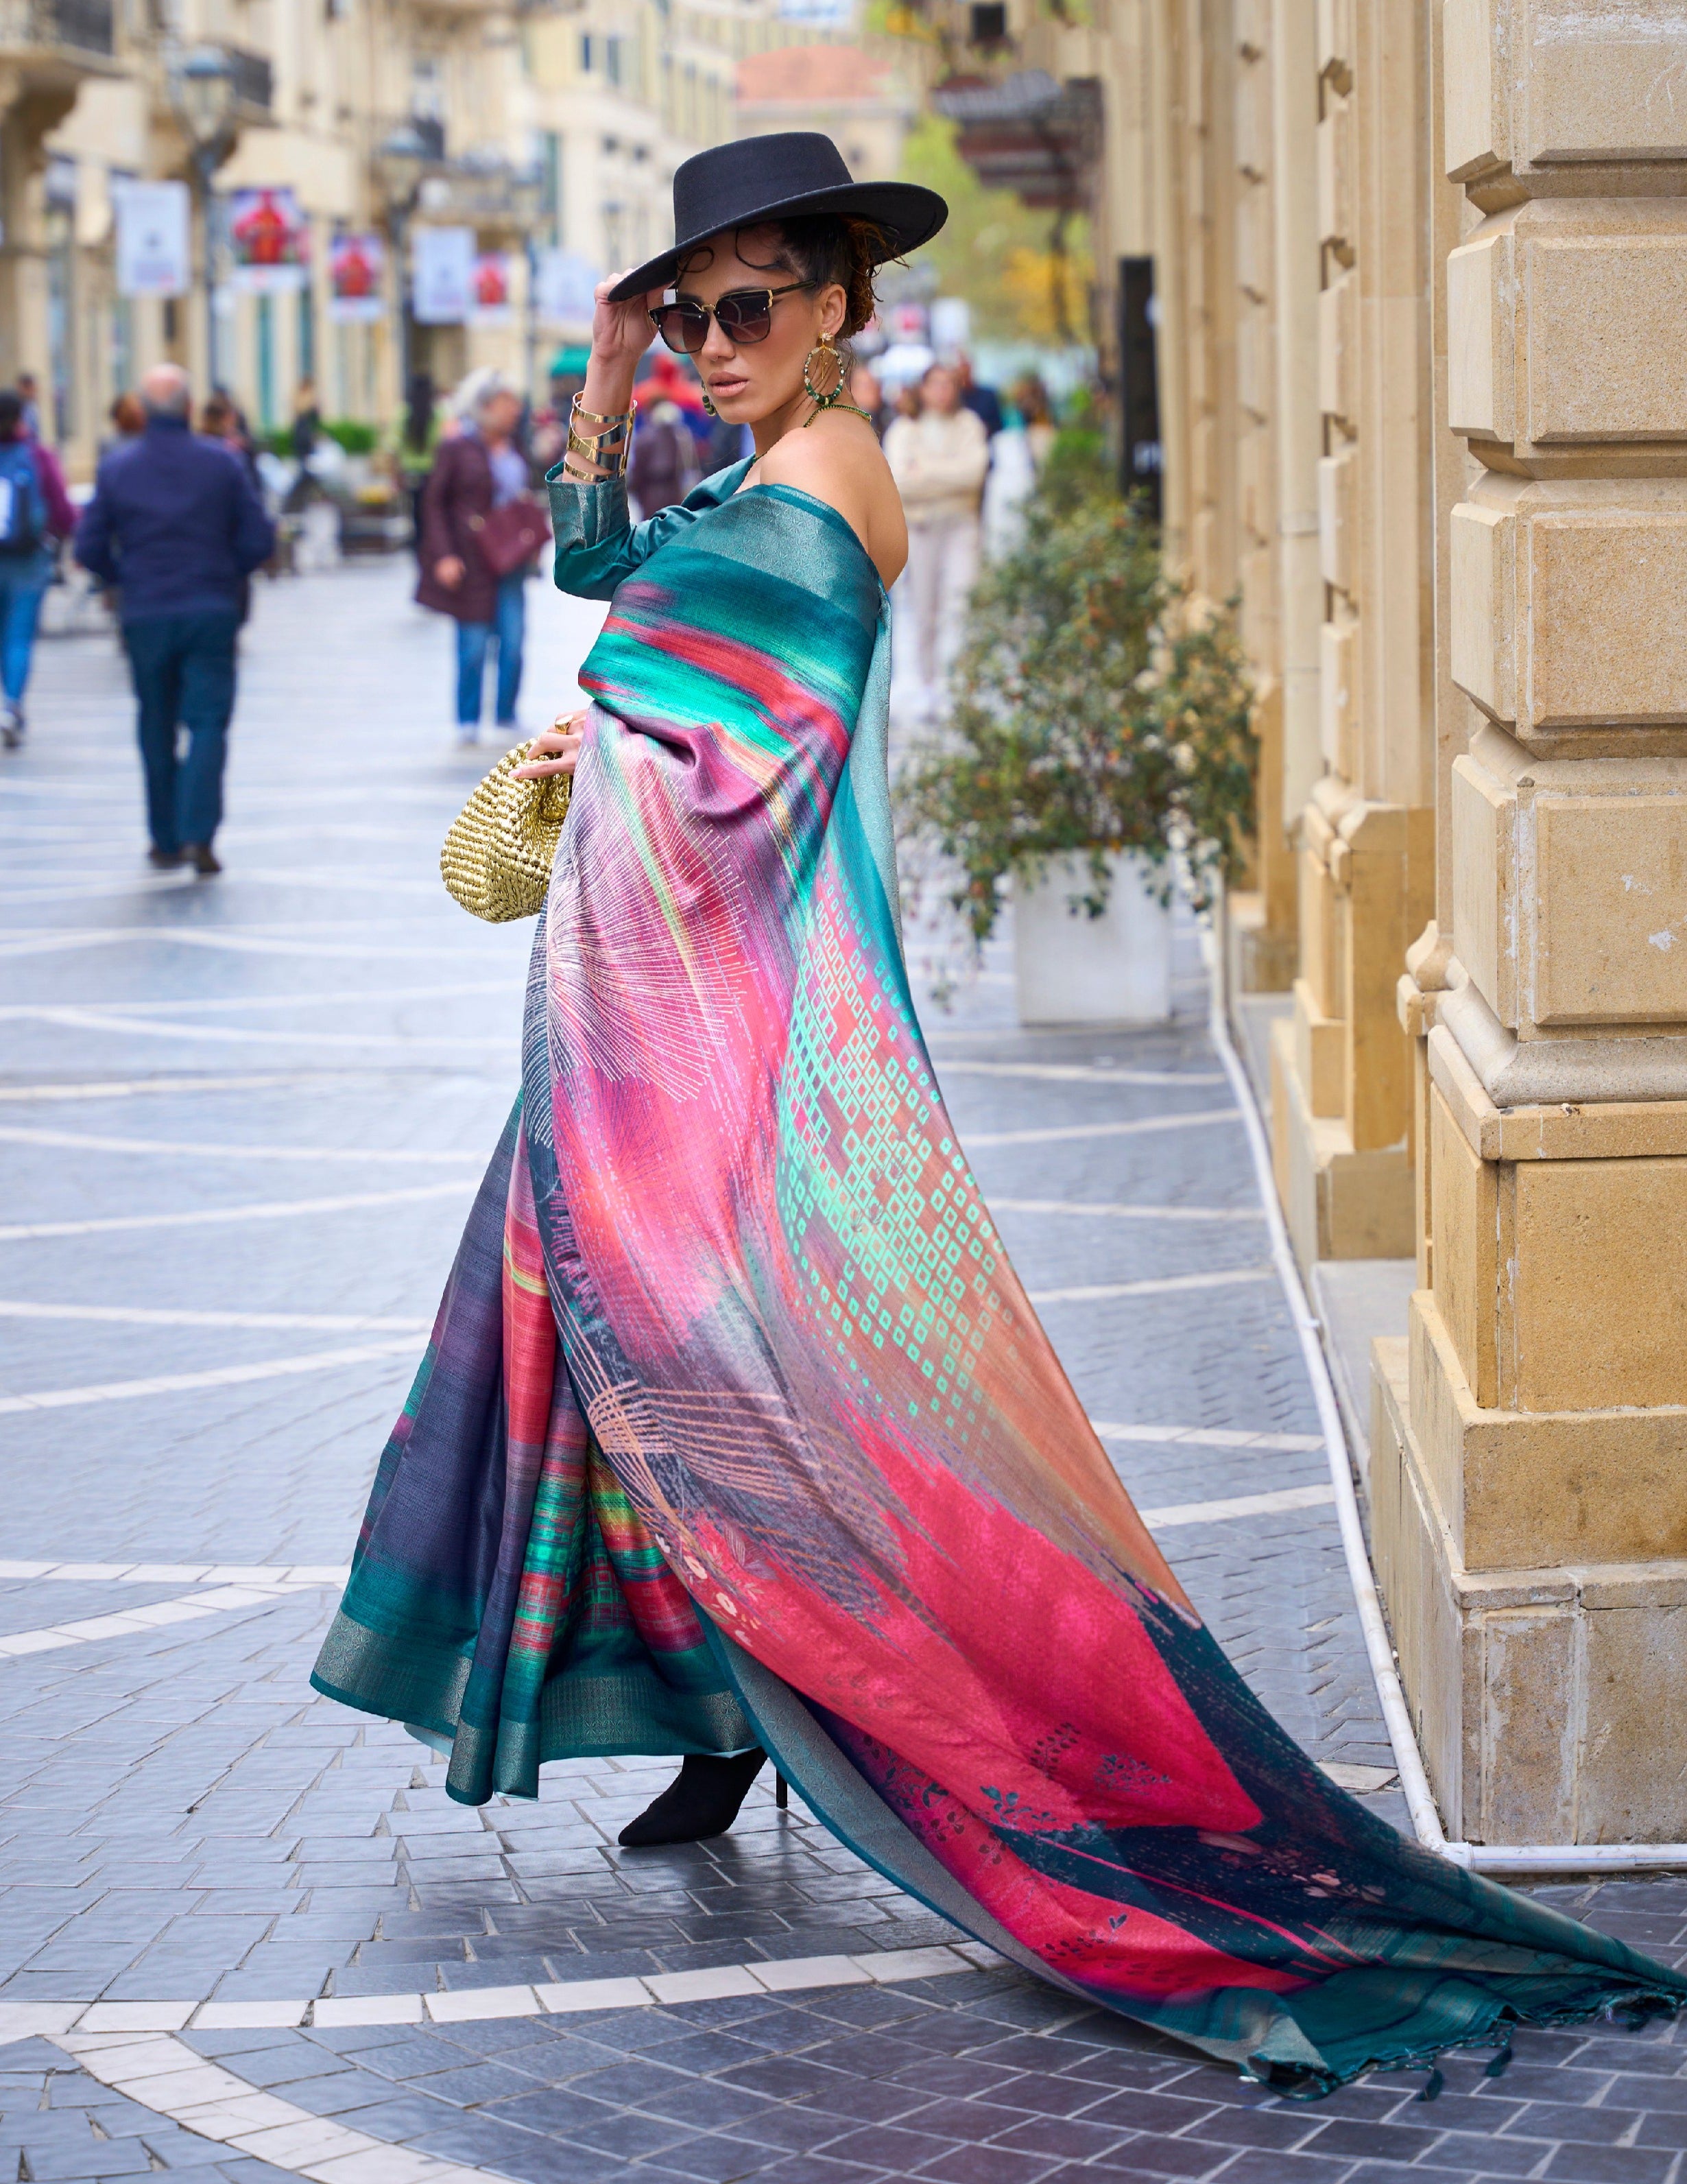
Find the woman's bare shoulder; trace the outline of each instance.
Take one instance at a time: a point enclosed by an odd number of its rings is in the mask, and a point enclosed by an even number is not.
[[[825,503],[849,522],[888,585],[899,572],[907,551],[899,496],[876,435],[866,421],[830,416],[786,435],[755,466],[749,482],[786,485]]]
[[[864,420],[827,415],[816,420],[814,426],[792,430],[771,448],[756,467],[760,482],[782,483],[809,492],[842,509],[844,501],[870,494],[880,481],[890,484],[888,465],[871,426]]]

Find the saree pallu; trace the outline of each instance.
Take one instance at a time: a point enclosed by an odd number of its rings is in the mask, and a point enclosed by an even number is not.
[[[346,1596],[313,1680],[332,1696],[409,1722],[450,1749],[453,1795],[535,1794],[543,1760],[578,1752],[769,1750],[818,1815],[881,1870],[1011,1960],[1292,2091],[1321,2092],[1359,2072],[1610,2008],[1673,2008],[1687,1982],[1610,1939],[1424,1852],[1333,1786],[1274,1723],[1222,1655],[1126,1496],[1011,1267],[944,1111],[912,1005],[899,941],[885,766],[888,609],[874,571],[848,525],[820,502],[778,486],[734,493],[741,466],[699,490],[672,521],[574,541],[615,585],[610,616],[580,677],[595,701],[528,980],[521,1100],[487,1174],[415,1387],[381,1465]]]

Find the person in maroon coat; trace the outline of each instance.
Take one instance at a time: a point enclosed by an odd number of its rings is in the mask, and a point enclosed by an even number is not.
[[[466,745],[477,741],[488,649],[497,644],[496,723],[500,729],[515,729],[521,675],[525,621],[525,584],[532,563],[499,578],[482,553],[478,534],[493,510],[523,495],[528,485],[527,465],[514,438],[521,406],[518,394],[497,374],[476,375],[465,392],[462,430],[442,443],[420,499],[418,603],[453,617],[457,624],[457,739]]]

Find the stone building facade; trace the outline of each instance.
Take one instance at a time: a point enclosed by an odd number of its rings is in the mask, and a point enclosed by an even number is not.
[[[1411,1708],[1448,1836],[1493,1844],[1679,1843],[1687,1838],[1687,387],[1679,354],[1687,304],[1687,8],[1681,0],[1095,0],[1081,28],[1030,6],[949,8],[940,42],[951,74],[1005,77],[1030,65],[1100,85],[1108,124],[1092,189],[1101,223],[1096,326],[1107,369],[1118,368],[1111,293],[1135,251],[1152,258],[1166,541],[1202,594],[1239,600],[1262,749],[1254,883],[1229,902],[1222,940],[1229,1006],[1269,1102],[1279,1195],[1340,1367],[1342,1299],[1369,1298],[1371,1345],[1346,1335],[1348,1392],[1373,1552]]]
[[[1449,1836],[1487,1843],[1680,1842],[1687,1830],[1687,1716],[1675,1699],[1687,1645],[1687,1275],[1675,1211],[1687,1188],[1687,414],[1672,335],[1687,298],[1687,122],[1668,89],[1687,57],[1687,14],[1676,3],[1610,12],[1562,0],[1145,0],[1172,81],[1150,219],[1158,259],[1181,269],[1161,326],[1161,376],[1185,392],[1165,410],[1166,509],[1172,546],[1214,599],[1239,591],[1263,745],[1257,889],[1231,905],[1228,966],[1239,1016],[1251,989],[1289,988],[1271,1034],[1270,1101],[1279,1191],[1302,1263],[1417,1261],[1410,1306],[1376,1330],[1367,1488],[1372,1546],[1413,1715]]]
[[[511,254],[513,305],[505,325],[411,329],[410,359],[445,384],[474,365],[497,365],[537,392],[555,342],[585,328],[538,321],[529,304],[530,247],[566,248],[601,274],[646,254],[669,230],[671,170],[688,153],[737,134],[734,74],[743,58],[771,47],[849,38],[847,18],[815,22],[772,0],[593,0],[515,6],[507,0],[0,0],[0,384],[31,369],[47,392],[46,425],[76,476],[89,475],[113,397],[159,358],[175,357],[206,379],[207,313],[198,290],[176,303],[119,296],[114,268],[114,192],[126,178],[190,178],[192,164],[173,91],[182,58],[208,46],[228,56],[235,88],[227,151],[214,177],[216,199],[239,187],[290,187],[312,225],[309,284],[298,294],[220,296],[216,312],[216,366],[260,430],[286,423],[298,381],[311,376],[326,415],[388,421],[400,404],[400,343],[393,313],[372,324],[333,324],[328,310],[326,247],[337,231],[383,233],[393,246],[428,223],[472,226],[479,249]],[[408,124],[427,153],[420,174],[393,172],[381,148]],[[203,266],[203,226],[196,215],[195,270]]]

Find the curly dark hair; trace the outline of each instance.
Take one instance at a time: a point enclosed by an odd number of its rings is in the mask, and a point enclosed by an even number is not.
[[[867,325],[877,308],[873,281],[877,266],[889,254],[882,231],[871,222],[841,215],[821,214],[759,223],[734,231],[734,245],[743,262],[769,273],[782,272],[820,287],[836,283],[845,290],[845,315],[839,333],[845,340]],[[701,250],[690,253],[685,265],[697,263]]]

